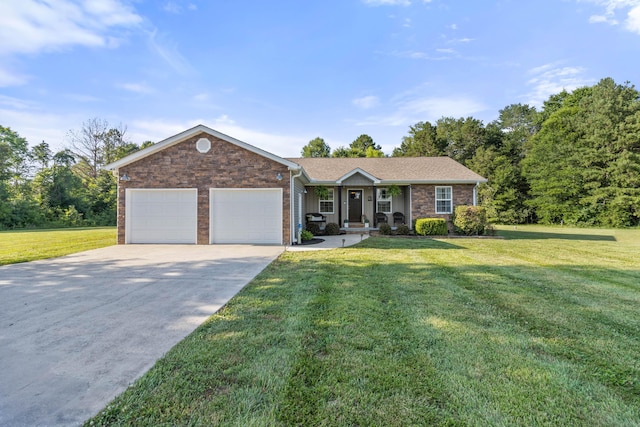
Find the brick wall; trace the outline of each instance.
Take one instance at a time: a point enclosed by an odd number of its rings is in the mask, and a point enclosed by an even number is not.
[[[117,224],[119,244],[125,244],[125,188],[198,188],[198,221],[197,244],[209,244],[209,188],[283,188],[283,219],[282,228],[283,244],[290,243],[290,221],[289,172],[287,167],[271,160],[205,133],[202,133],[191,138],[124,167],[120,168],[119,175],[126,174],[132,179],[127,182],[120,181],[118,189],[118,209]],[[211,141],[211,150],[207,153],[201,153],[196,150],[196,141],[204,136]],[[277,173],[281,173],[284,179],[280,181],[275,180]]]
[[[411,185],[412,218],[415,219],[421,217],[440,218],[444,218],[449,222],[452,218],[452,214],[436,214],[435,209],[436,205],[436,201],[435,191],[436,185]],[[473,193],[474,185],[470,184],[458,184],[456,185],[451,185],[453,198],[453,207],[460,205],[473,205]]]

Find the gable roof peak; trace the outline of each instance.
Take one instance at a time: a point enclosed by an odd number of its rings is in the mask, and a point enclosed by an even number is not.
[[[269,159],[286,166],[291,170],[299,170],[300,166],[296,163],[273,154],[220,132],[202,124],[199,124],[193,127],[161,141],[144,149],[135,152],[105,166],[106,170],[116,170],[121,167],[142,159],[155,153],[177,144],[185,141],[199,134],[204,133],[208,135],[227,142]]]

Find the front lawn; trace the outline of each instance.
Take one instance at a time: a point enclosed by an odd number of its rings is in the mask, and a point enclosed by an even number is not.
[[[52,230],[32,230],[6,231],[0,232],[0,265],[24,262],[67,255],[73,253],[112,245],[116,244],[116,232],[115,227],[103,227],[97,228],[58,229]]]
[[[324,252],[287,252],[265,270],[230,303],[166,355],[151,370],[87,424],[92,425],[212,425],[262,426],[285,425],[313,426],[504,425],[640,425],[640,259],[640,231],[576,230],[522,227],[502,230],[505,240],[462,239],[434,240],[371,238],[354,247]]]

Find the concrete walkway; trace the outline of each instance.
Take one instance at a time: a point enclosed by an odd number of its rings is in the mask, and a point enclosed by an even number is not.
[[[319,236],[318,238],[325,240],[319,244],[305,245],[293,245],[286,248],[287,251],[305,251],[326,250],[344,247],[352,246],[369,237],[369,232],[363,232],[361,233],[352,233],[334,236]]]
[[[105,248],[53,259],[0,267],[0,426],[72,426],[82,424],[145,372],[165,353],[221,307],[283,251],[283,246],[214,245],[210,246],[180,245],[125,245]]]

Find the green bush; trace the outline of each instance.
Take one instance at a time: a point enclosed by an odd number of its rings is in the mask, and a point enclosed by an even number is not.
[[[301,235],[302,242],[312,240],[314,237],[314,235],[310,232],[307,230],[302,230]]]
[[[386,223],[383,223],[379,225],[379,233],[383,235],[390,235],[392,230],[390,225]]]
[[[320,232],[320,228],[318,224],[313,222],[308,222],[306,226],[306,231],[308,231],[312,234],[314,235],[318,235]]]
[[[338,224],[336,223],[328,223],[325,228],[325,234],[328,235],[338,235],[340,231],[340,228]]]
[[[416,234],[424,236],[431,235],[448,235],[448,230],[446,220],[442,218],[417,218],[415,226],[415,230]]]
[[[403,224],[403,225],[398,226],[396,230],[396,234],[401,235],[409,235],[410,232],[409,227]]]
[[[457,206],[455,209],[453,222],[456,233],[464,235],[479,235],[483,234],[487,225],[486,211],[483,207],[473,206]]]

